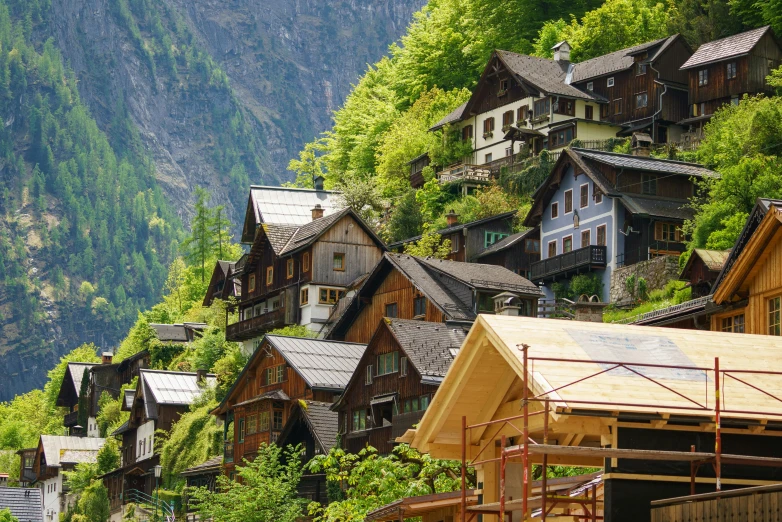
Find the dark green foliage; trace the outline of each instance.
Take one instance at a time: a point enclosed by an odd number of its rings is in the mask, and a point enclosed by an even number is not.
[[[421,234],[423,229],[423,218],[420,206],[416,199],[414,190],[408,190],[398,200],[386,226],[386,236],[388,241],[392,242],[416,236]]]

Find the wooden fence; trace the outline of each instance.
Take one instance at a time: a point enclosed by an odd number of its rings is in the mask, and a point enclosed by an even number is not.
[[[652,522],[775,522],[782,520],[782,484],[745,488],[656,501],[652,501]]]

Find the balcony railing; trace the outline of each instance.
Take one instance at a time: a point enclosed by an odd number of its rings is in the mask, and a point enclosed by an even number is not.
[[[531,264],[531,278],[533,282],[541,281],[547,278],[551,278],[559,276],[565,276],[569,273],[584,268],[590,268],[605,269],[607,261],[607,254],[605,246],[600,246],[592,245],[536,262]]]
[[[487,167],[468,164],[460,164],[436,173],[440,183],[448,183],[461,180],[484,182],[490,182],[491,171]]]
[[[226,333],[226,339],[230,341],[240,341],[250,339],[264,333],[269,330],[284,326],[285,322],[285,308],[280,308],[227,326]]]
[[[63,427],[72,427],[78,425],[78,411],[74,411],[69,413],[64,416]]]

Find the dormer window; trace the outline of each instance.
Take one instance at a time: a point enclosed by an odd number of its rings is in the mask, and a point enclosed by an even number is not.
[[[607,87],[614,87],[615,84],[614,77],[611,77],[607,79]]]

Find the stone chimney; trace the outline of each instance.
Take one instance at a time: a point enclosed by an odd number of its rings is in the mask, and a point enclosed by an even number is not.
[[[197,383],[201,384],[205,382],[206,381],[207,371],[206,369],[197,369],[196,374]]]
[[[509,292],[504,292],[494,297],[493,296],[495,315],[515,316],[520,316],[520,301],[518,296]]]
[[[102,352],[101,363],[102,364],[107,365],[112,363],[113,358],[113,354],[114,353],[106,351],[108,352]]]
[[[653,143],[652,137],[645,133],[639,133],[637,132],[632,134],[631,143],[631,154],[634,156],[650,157],[651,147]]]
[[[570,52],[571,48],[567,41],[563,41],[558,43],[552,47],[554,59],[557,62],[570,62]]]
[[[314,189],[318,191],[320,191],[324,190],[324,177],[319,175],[313,179]]]
[[[451,227],[457,225],[459,216],[452,208],[447,215],[446,213],[446,216],[448,227]]]
[[[575,317],[576,321],[603,323],[603,311],[607,304],[600,301],[600,300],[596,295],[589,297],[582,294],[574,305]]]
[[[320,204],[316,204],[314,208],[312,210],[312,220],[314,221],[323,217],[324,213],[324,209],[322,208]]]

